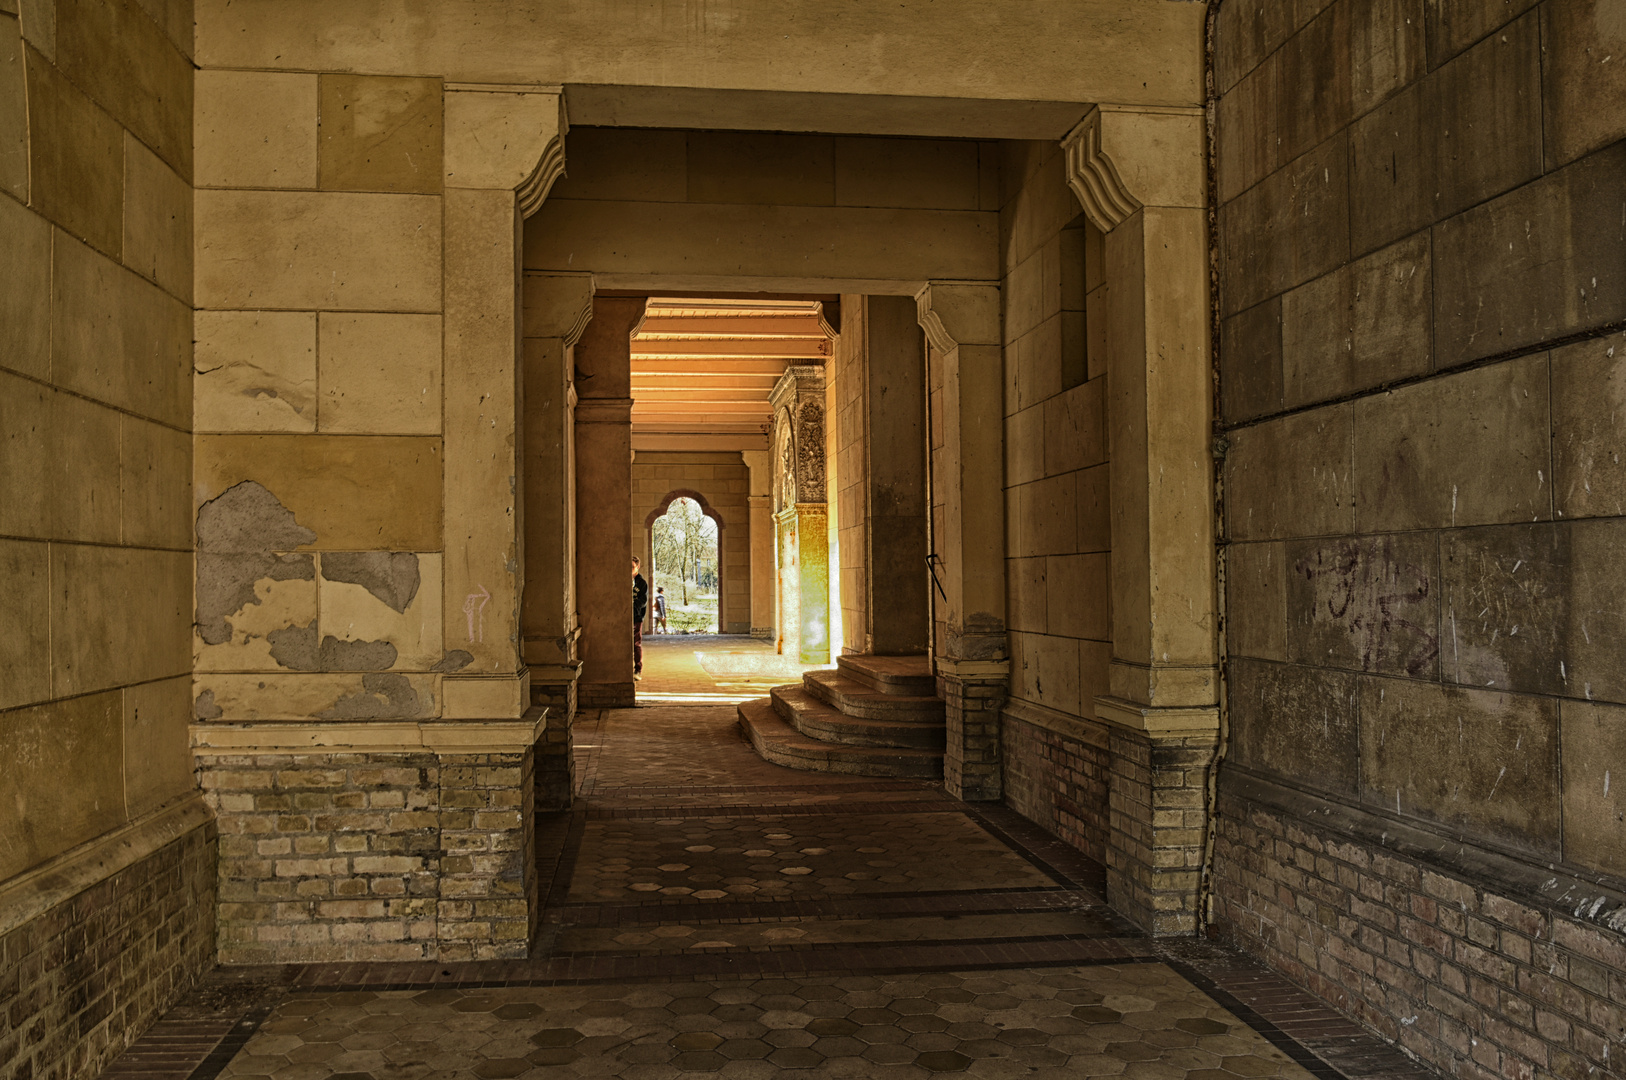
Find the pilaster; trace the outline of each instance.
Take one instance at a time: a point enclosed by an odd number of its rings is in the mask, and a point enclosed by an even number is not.
[[[779,583],[780,652],[796,655],[803,664],[829,664],[832,655],[829,529],[825,435],[825,381],[822,369],[811,365],[789,365],[769,396],[776,417],[771,450]]]

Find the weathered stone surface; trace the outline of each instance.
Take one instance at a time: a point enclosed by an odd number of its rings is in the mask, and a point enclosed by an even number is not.
[[[322,557],[321,572],[324,581],[357,584],[398,613],[405,612],[417,593],[421,582],[419,556],[409,552],[370,552],[330,552]]]
[[[1560,704],[1562,735],[1563,799],[1563,859],[1610,874],[1626,874],[1626,847],[1620,840],[1626,829],[1626,790],[1616,772],[1626,775],[1626,707],[1565,700]]]
[[[1221,315],[1232,315],[1339,266],[1349,259],[1349,180],[1347,139],[1342,131],[1303,156],[1291,162],[1220,210],[1221,286]]]
[[[1626,414],[1626,333],[1563,346],[1551,352],[1552,378],[1553,499],[1557,516],[1563,518],[1626,515],[1626,431],[1619,419]]]
[[[392,652],[389,662],[370,669],[356,665],[349,670],[430,670],[445,662],[443,647],[443,556],[402,552],[373,552],[351,553],[329,552],[322,554],[319,587],[321,617],[319,627],[324,651],[329,641],[366,643],[389,646]],[[324,670],[346,670],[326,658],[321,662]],[[378,659],[383,657],[383,649],[375,649]]]
[[[44,396],[48,410],[34,420],[44,438],[46,490],[43,499],[50,511],[43,535],[70,540],[117,544],[122,538],[120,495],[122,478],[120,437],[121,415],[110,409],[70,394],[48,391]]]
[[[29,159],[27,99],[23,41],[18,23],[14,18],[0,18],[0,191],[8,192],[25,204],[29,198]]]
[[[1110,599],[1110,557],[1106,552],[1049,557],[1045,578],[1056,599],[1049,607],[1047,625],[1048,633],[1065,637],[1110,641],[1112,637]]]
[[[1538,524],[1449,531],[1441,537],[1442,629],[1442,676],[1448,682],[1529,693],[1579,694],[1581,682],[1572,682],[1568,650],[1574,574],[1572,531],[1564,525]]]
[[[1230,433],[1226,463],[1226,509],[1228,534],[1233,541],[1353,532],[1355,517],[1352,452],[1354,408],[1346,404],[1282,418]]]
[[[5,746],[7,767],[0,770],[0,827],[10,841],[0,849],[0,874],[8,878],[121,824],[125,820],[122,784],[122,695],[114,690],[0,713],[0,746]]]
[[[123,241],[123,263],[183,301],[190,302],[192,291],[192,191],[186,181],[130,134],[125,134]]]
[[[1291,291],[1281,298],[1281,389],[1284,405],[1290,408],[1331,399],[1427,372],[1430,360],[1432,303],[1429,233],[1425,230]]]
[[[1042,409],[1043,419],[1042,455],[1045,475],[1055,475],[1099,465],[1107,460],[1107,425],[1105,413],[1106,379],[1097,379],[1077,385],[1046,401]]]
[[[1428,0],[1424,12],[1428,43],[1428,64],[1431,70],[1443,65],[1463,50],[1512,21],[1536,4],[1537,0]]]
[[[319,187],[328,190],[437,193],[442,187],[443,110],[440,79],[333,73],[320,75],[319,105],[320,109]]]
[[[119,417],[121,538],[124,543],[155,547],[184,548],[189,546],[192,530],[191,518],[192,444],[191,434],[125,414]]]
[[[744,132],[695,132],[686,138],[686,172],[688,199],[695,202],[778,205],[835,205],[833,139],[792,134]]]
[[[55,394],[45,386],[5,373],[0,373],[0,450],[7,466],[0,470],[0,532],[13,536],[49,537],[56,508],[46,500],[51,490],[47,480],[53,466],[52,445],[55,433],[50,418]]]
[[[1234,423],[1281,411],[1283,395],[1283,298],[1273,298],[1222,321],[1220,351],[1222,412],[1226,423]],[[1308,285],[1287,295],[1289,299],[1314,286]]]
[[[201,432],[241,432],[256,431],[313,432],[317,421],[317,315],[310,312],[199,312],[195,314],[194,383],[194,430]]]
[[[50,697],[50,623],[39,614],[49,610],[47,544],[40,542],[0,539],[0,594],[11,599],[0,608],[0,639],[8,644],[0,654],[0,710],[43,701]]]
[[[318,334],[319,430],[326,432],[385,434],[435,434],[441,430],[442,319],[435,315],[348,314],[321,313]]]
[[[1287,656],[1292,662],[1413,677],[1433,677],[1438,674],[1440,598],[1437,539],[1427,533],[1360,538],[1299,541],[1287,544]]]
[[[1229,667],[1231,755],[1240,765],[1265,771],[1324,790],[1350,795],[1356,794],[1359,758],[1356,675],[1289,664],[1276,664],[1237,658]]]
[[[991,210],[997,208],[984,197],[984,185],[977,144],[965,141],[900,140],[873,138],[837,138],[833,140],[834,199],[837,205],[860,206],[908,206],[939,209]]]
[[[1283,661],[1287,659],[1287,584],[1288,564],[1286,546],[1279,542],[1264,543],[1232,543],[1225,547],[1226,611],[1226,643],[1230,655]]]
[[[1349,47],[1350,15],[1353,4],[1331,4],[1285,42],[1272,60],[1277,66],[1277,110],[1275,133],[1279,143],[1279,161],[1290,161],[1311,150],[1348,123],[1350,116],[1350,82],[1352,59]]]
[[[225,71],[204,69],[196,72],[195,143],[195,184],[203,187],[316,188],[317,181],[318,75],[259,71]]]
[[[0,246],[8,254],[0,263],[0,323],[7,331],[0,335],[0,366],[38,378],[47,378],[50,368],[50,307],[52,230],[48,222],[13,200],[0,200]]]
[[[1215,69],[1220,90],[1226,91],[1242,77],[1279,49],[1284,42],[1326,7],[1330,0],[1307,0],[1295,3],[1220,5],[1215,40]]]
[[[1544,354],[1432,380],[1355,402],[1354,468],[1358,525],[1362,532],[1447,527],[1551,518],[1551,467],[1548,426],[1549,378]]]
[[[117,123],[40,54],[26,51],[31,205],[71,235],[116,258],[121,250],[122,236],[123,133]]]
[[[1364,678],[1360,690],[1362,799],[1369,804],[1460,828],[1485,839],[1516,845],[1539,854],[1549,853],[1559,827],[1558,746],[1558,704],[1550,699],[1403,680]]]
[[[52,622],[53,692],[59,695],[81,693],[183,673],[189,670],[189,606],[190,553],[78,545],[53,545],[51,554],[53,590],[50,614]]]
[[[377,719],[419,719],[437,715],[436,674],[287,672],[242,674],[199,672],[193,683],[195,717],[222,722],[318,719],[358,720]]]
[[[307,545],[320,550],[369,550],[431,551],[441,549],[442,533],[440,440],[431,437],[320,435],[199,435],[195,447],[196,497],[200,504],[249,479],[261,484],[296,515],[299,522],[317,534]]]
[[[191,421],[192,314],[187,305],[150,282],[83,245],[57,234],[54,250],[52,304],[52,381],[67,389],[179,428],[189,428]]]
[[[1563,165],[1626,136],[1626,75],[1619,60],[1626,52],[1626,21],[1611,0],[1578,0],[1574,2],[1542,5],[1546,159],[1549,169]],[[1533,0],[1516,0],[1519,7],[1528,6]]]
[[[122,744],[125,749],[123,764],[124,793],[127,813],[133,819],[195,789],[188,731],[191,716],[189,675],[127,687],[123,692],[123,717]]]
[[[192,176],[192,66],[135,0],[57,0],[56,61],[64,73],[87,91],[91,98],[150,147],[186,181]]]
[[[292,550],[315,542],[316,534],[305,526],[265,487],[251,480],[237,484],[200,508],[197,515],[197,542],[196,623],[201,644],[198,657],[200,667],[263,668],[270,634],[295,622],[308,611],[313,621],[316,608],[314,559]],[[251,605],[257,608],[240,627],[231,621]],[[233,645],[229,651],[205,647]]]
[[[1626,276],[1619,273],[1620,223],[1626,211],[1626,144],[1618,143],[1440,224],[1434,229],[1435,364],[1447,367],[1626,319]]]
[[[335,192],[197,191],[195,204],[196,252],[196,302],[199,308],[404,311],[433,312],[441,306],[441,202],[434,196]]]
[[[1542,141],[1539,28],[1534,13],[1413,85],[1351,128],[1351,242],[1356,254],[1371,251],[1541,175]]]
[[[1221,203],[1227,203],[1271,173],[1281,162],[1280,147],[1274,135],[1277,118],[1277,87],[1279,60],[1274,55],[1244,76],[1218,100],[1216,128],[1216,172],[1217,196]]]

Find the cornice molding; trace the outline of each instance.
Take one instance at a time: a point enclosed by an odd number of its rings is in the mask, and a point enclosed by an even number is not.
[[[1206,163],[1204,114],[1200,108],[1098,105],[1062,140],[1066,180],[1091,221],[1102,233],[1110,232],[1145,206],[1187,208],[1206,206]]]
[[[1097,106],[1063,139],[1067,182],[1092,222],[1103,233],[1110,232],[1143,206],[1127,188],[1115,164],[1103,147],[1102,110]]]
[[[1000,345],[1000,298],[998,284],[984,282],[930,282],[916,295],[917,318],[932,348],[946,354],[963,344]]]
[[[445,183],[448,188],[503,189],[514,191],[521,213],[528,216],[538,210],[554,183],[563,175],[565,164],[564,141],[569,129],[561,87],[464,84],[449,84],[444,95],[445,129]]]

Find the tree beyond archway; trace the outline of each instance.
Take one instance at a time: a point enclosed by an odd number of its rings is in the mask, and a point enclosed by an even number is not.
[[[653,522],[654,586],[664,589],[667,601],[668,629],[673,632],[715,633],[719,627],[718,524],[703,511],[699,503],[687,497],[673,499],[666,511]]]

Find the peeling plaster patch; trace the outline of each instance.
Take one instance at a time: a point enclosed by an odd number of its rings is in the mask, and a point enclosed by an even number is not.
[[[473,659],[472,654],[464,650],[451,650],[446,652],[441,660],[429,668],[430,671],[440,673],[450,673],[458,671],[472,663]]]
[[[223,715],[223,711],[215,702],[215,697],[213,689],[205,689],[197,696],[194,706],[194,718],[198,720],[209,720],[216,719]]]
[[[341,697],[333,707],[318,715],[324,719],[374,719],[411,717],[419,715],[422,710],[418,694],[404,675],[386,673],[363,675],[361,691]]]
[[[343,552],[325,553],[322,557],[322,575],[326,580],[360,585],[397,612],[404,613],[416,594],[420,584],[419,559],[414,552]]]
[[[384,671],[393,666],[398,658],[398,652],[395,645],[387,641],[355,641],[338,639],[330,635],[323,638],[318,656],[323,671]]]
[[[284,667],[299,671],[320,671],[315,620],[305,626],[294,625],[270,632],[266,636],[272,659]]]
[[[298,524],[294,516],[268,489],[253,481],[243,481],[201,507],[197,517],[197,562],[196,619],[200,636],[207,645],[218,645],[231,641],[232,627],[227,618],[250,604],[261,603],[254,590],[258,580],[311,580],[314,576],[314,558],[302,553],[276,554],[316,541],[316,533]]]

